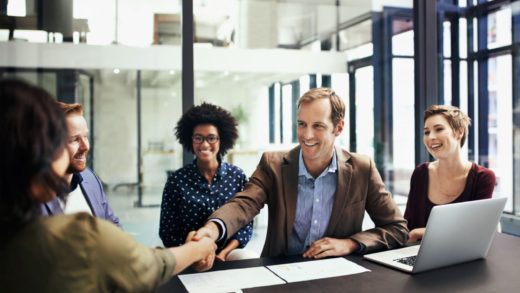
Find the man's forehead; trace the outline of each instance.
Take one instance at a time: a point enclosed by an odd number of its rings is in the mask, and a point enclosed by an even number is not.
[[[297,111],[297,120],[301,121],[306,120],[306,122],[332,122],[332,118],[331,111],[330,107],[321,107],[317,105],[311,105],[311,102],[307,102],[304,106],[302,103]]]

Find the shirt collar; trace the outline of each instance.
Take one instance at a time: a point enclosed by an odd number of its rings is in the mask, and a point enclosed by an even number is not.
[[[301,149],[300,148],[299,155],[299,167],[298,176],[304,176],[309,179],[313,179],[313,177],[307,170],[304,163]],[[327,172],[334,173],[336,172],[337,168],[337,156],[335,151],[333,151],[333,157],[331,162],[329,165],[320,175],[321,176],[325,175]]]
[[[224,177],[227,173],[228,169],[228,164],[219,160],[219,166],[216,173],[216,179],[219,180]],[[200,174],[200,172],[198,168],[196,163],[197,159],[196,158],[192,161],[192,165],[193,171],[199,174]]]
[[[79,172],[77,173],[73,173],[70,186],[70,191],[72,191],[76,189],[79,184],[83,181],[83,178]]]

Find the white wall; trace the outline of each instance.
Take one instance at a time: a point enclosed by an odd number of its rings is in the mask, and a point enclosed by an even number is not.
[[[95,148],[93,149],[95,158],[95,163],[94,167],[96,172],[105,183],[112,184],[127,182],[137,182],[136,167],[137,162],[136,151],[137,147],[136,118],[136,99],[135,84],[127,84],[123,73],[118,76],[108,77],[101,80],[96,79],[94,96],[95,126]]]
[[[154,76],[154,72],[166,73],[173,69],[179,74],[181,63],[180,48],[175,46],[155,46],[147,48],[140,48],[121,46],[102,46],[63,44],[46,44],[11,42],[0,42],[0,63],[0,67],[81,69],[95,72],[95,130],[94,167],[99,176],[108,184],[137,182],[137,148],[136,95],[135,74],[137,69],[143,70],[143,121],[142,146],[145,151],[149,141],[164,141],[165,149],[174,149],[174,155],[150,154],[143,158],[145,184],[159,185],[165,178],[164,171],[171,166],[175,169],[181,166],[181,149],[173,139],[172,127],[180,117],[181,105],[180,78],[169,80]],[[214,48],[195,48],[195,75],[202,74],[207,87],[195,87],[196,102],[206,99],[231,109],[240,104],[248,113],[249,121],[246,128],[240,127],[240,148],[260,153],[268,147],[268,110],[267,85],[289,76],[299,76],[310,73],[328,74],[345,71],[346,54],[335,52],[316,52],[276,49],[257,49],[253,50]],[[254,155],[246,159],[248,166],[241,166],[249,174],[258,161]],[[214,77],[227,71],[230,72],[228,80]],[[234,80],[234,75],[245,76],[240,80]],[[120,74],[112,73],[115,68],[121,70]],[[169,98],[173,92],[177,97]]]

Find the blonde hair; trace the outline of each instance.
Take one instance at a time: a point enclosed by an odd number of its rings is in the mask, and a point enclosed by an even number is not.
[[[308,103],[318,99],[329,99],[331,107],[331,119],[335,127],[345,116],[345,105],[341,99],[332,89],[326,88],[315,88],[308,91],[299,98],[297,104],[298,110],[302,103]]]
[[[83,109],[82,105],[78,103],[74,103],[70,104],[61,102],[56,102],[59,107],[63,112],[65,115],[66,116],[70,114],[76,114],[83,115]]]

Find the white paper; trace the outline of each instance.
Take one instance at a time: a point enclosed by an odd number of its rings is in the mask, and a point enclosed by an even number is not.
[[[371,271],[363,267],[344,258],[331,258],[333,259],[328,259],[312,261],[293,263],[278,265],[267,266],[267,268],[289,283],[294,282],[317,279],[341,276],[361,273]]]
[[[252,267],[254,268],[235,269],[216,271],[203,273],[178,275],[178,277],[189,292],[241,292],[240,289],[257,287],[280,284],[285,284],[285,282],[279,278],[266,268],[264,267]]]

